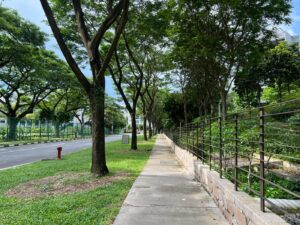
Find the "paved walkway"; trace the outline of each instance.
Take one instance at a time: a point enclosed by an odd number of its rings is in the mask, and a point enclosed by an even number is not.
[[[163,138],[158,137],[150,158],[146,166],[140,176],[138,177],[124,202],[119,214],[115,220],[114,225],[228,225],[228,224],[221,212],[208,194],[197,182],[193,181],[192,177],[188,176],[183,168],[179,164],[175,157],[175,155],[171,153],[169,148]]]

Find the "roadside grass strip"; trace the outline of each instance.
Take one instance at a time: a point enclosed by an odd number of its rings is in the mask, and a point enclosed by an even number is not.
[[[108,225],[112,223],[118,213],[123,202],[133,183],[142,170],[149,157],[150,153],[155,141],[155,138],[149,141],[143,141],[139,136],[139,150],[135,151],[129,150],[131,145],[121,144],[121,141],[112,142],[106,144],[107,158],[107,162],[110,173],[108,176],[96,178],[89,173],[91,164],[91,150],[90,148],[64,156],[63,160],[55,160],[41,161],[6,170],[0,171],[0,224],[10,225],[23,224],[49,225],[68,224],[86,224],[90,225],[95,224]]]

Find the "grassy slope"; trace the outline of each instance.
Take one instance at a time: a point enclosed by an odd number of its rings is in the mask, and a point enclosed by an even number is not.
[[[116,181],[110,185],[83,192],[78,192],[73,194],[42,198],[31,200],[22,200],[5,196],[4,193],[9,189],[23,182],[54,175],[59,172],[65,171],[80,172],[84,172],[89,171],[90,167],[91,151],[90,149],[68,155],[61,161],[43,161],[20,167],[19,168],[0,171],[0,224],[41,224],[45,225],[50,224],[110,224],[117,214],[125,198],[135,179],[139,174],[143,168],[149,156],[154,140],[146,142],[139,140],[139,151],[123,151],[129,149],[129,145],[121,145],[120,141],[107,144],[107,159],[110,172],[125,171],[133,175],[124,180]]]

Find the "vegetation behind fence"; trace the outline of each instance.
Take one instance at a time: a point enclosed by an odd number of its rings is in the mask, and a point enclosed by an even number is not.
[[[39,140],[44,140],[66,138],[82,138],[91,136],[91,124],[87,123],[83,124],[71,122],[65,123],[61,123],[44,120],[21,119],[13,118],[0,118],[0,142],[16,141]]]
[[[210,169],[218,171],[221,178],[224,177],[233,182],[236,190],[242,190],[252,195],[260,198],[261,210],[265,211],[266,205],[273,210],[280,214],[284,214],[289,220],[296,221],[296,224],[300,222],[299,218],[290,217],[290,210],[281,206],[278,199],[300,200],[300,194],[300,99],[295,100],[273,104],[263,107],[227,115],[225,120],[220,117],[203,119],[196,122],[186,124],[167,132],[167,135],[179,146],[189,151],[211,167]]]

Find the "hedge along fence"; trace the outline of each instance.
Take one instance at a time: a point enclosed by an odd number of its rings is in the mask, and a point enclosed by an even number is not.
[[[220,178],[225,177],[234,183],[234,190],[242,190],[260,199],[260,208],[263,213],[266,209],[266,203],[274,209],[275,207],[277,213],[283,214],[289,219],[300,223],[299,219],[291,215],[286,211],[275,204],[273,199],[287,199],[300,200],[300,187],[299,183],[300,175],[300,99],[296,99],[289,101],[270,105],[228,115],[224,122],[221,117],[213,118],[208,118],[181,126],[166,133],[168,137],[174,141],[176,145],[190,152],[203,162],[209,165],[210,170],[215,170],[220,174]],[[292,166],[287,167],[287,163]]]

